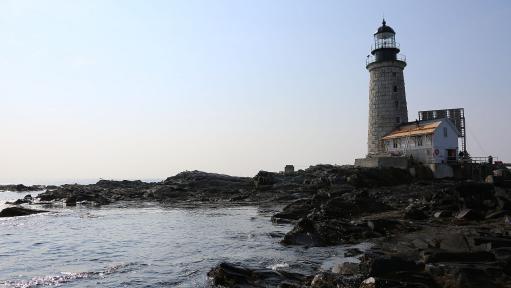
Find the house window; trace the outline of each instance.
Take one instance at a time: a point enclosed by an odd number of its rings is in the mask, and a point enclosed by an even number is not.
[[[399,105],[399,101],[395,101],[394,104],[397,109]]]
[[[393,87],[393,92],[397,92],[398,90],[397,86],[395,84]]]
[[[397,73],[396,72],[392,72],[392,76],[395,77],[397,77]]]
[[[447,127],[444,127],[443,129],[444,137],[448,137],[448,134]]]
[[[398,139],[393,139],[393,148],[398,148]]]
[[[396,117],[396,123],[399,123],[397,124],[401,123],[401,121],[400,117]]]
[[[416,139],[417,146],[423,146],[423,140],[422,136],[418,136]]]
[[[427,146],[431,146],[432,142],[432,136],[430,133],[429,135],[425,135],[425,142]]]

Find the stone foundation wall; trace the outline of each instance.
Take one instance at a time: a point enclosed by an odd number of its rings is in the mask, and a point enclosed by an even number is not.
[[[409,168],[409,159],[406,157],[395,157],[389,156],[385,157],[381,156],[383,157],[379,157],[365,158],[355,159],[355,166],[363,167],[368,168],[394,168],[405,169],[405,170]]]

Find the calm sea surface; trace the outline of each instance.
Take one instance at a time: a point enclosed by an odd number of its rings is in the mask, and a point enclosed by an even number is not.
[[[70,208],[54,208],[48,213],[12,218],[0,218],[0,287],[40,287],[51,286],[76,287],[208,287],[207,271],[218,263],[226,261],[252,266],[305,272],[317,269],[330,269],[332,265],[346,260],[343,256],[344,249],[340,247],[318,248],[285,247],[279,244],[280,237],[271,237],[290,230],[292,226],[272,224],[270,218],[276,208],[236,207],[212,207],[190,208],[165,207],[152,203],[135,204],[123,203],[97,208],[76,207]],[[0,192],[0,209],[6,208],[4,201],[21,198],[28,193]]]

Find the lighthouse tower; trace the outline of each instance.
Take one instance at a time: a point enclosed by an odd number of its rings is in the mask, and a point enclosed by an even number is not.
[[[382,24],[374,35],[374,45],[371,52],[372,55],[368,56],[366,67],[370,74],[369,91],[369,112],[368,147],[368,157],[372,157],[384,154],[382,138],[393,130],[402,123],[408,122],[408,116],[403,71],[406,65],[406,61],[404,57],[397,54],[400,52],[399,45],[395,40],[395,31],[383,20]]]

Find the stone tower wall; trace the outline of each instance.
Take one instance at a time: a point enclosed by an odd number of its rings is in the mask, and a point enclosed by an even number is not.
[[[369,118],[368,141],[368,155],[373,156],[381,154],[384,152],[383,144],[381,138],[392,131],[401,123],[408,122],[408,116],[403,71],[406,65],[404,61],[386,61],[384,62],[378,62],[370,63],[367,67],[370,73],[369,94]]]

